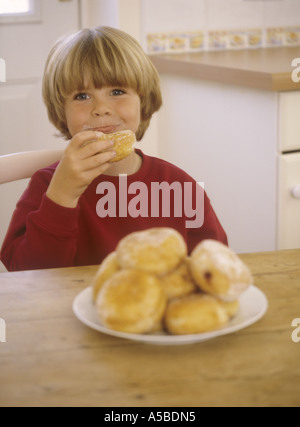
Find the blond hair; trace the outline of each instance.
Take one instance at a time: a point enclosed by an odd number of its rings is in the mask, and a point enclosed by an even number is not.
[[[65,115],[65,100],[73,91],[84,90],[87,79],[96,89],[105,86],[115,86],[133,88],[141,99],[141,122],[136,135],[137,141],[141,140],[150,123],[151,117],[162,105],[159,77],[156,69],[137,41],[125,32],[109,27],[98,27],[79,31],[71,35],[58,40],[50,52],[46,63],[43,81],[43,96],[47,109],[49,119],[67,140],[71,138],[67,125]]]

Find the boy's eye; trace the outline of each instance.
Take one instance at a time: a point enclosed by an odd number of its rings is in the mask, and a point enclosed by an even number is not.
[[[111,91],[111,95],[114,96],[119,96],[125,93],[123,90],[119,89],[115,89]]]
[[[89,95],[86,93],[79,93],[75,95],[74,98],[76,100],[80,100],[78,101],[85,100],[89,99]]]

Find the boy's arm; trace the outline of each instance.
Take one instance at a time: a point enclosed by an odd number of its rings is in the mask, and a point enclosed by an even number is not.
[[[9,271],[15,271],[37,269],[67,267],[74,265],[74,258],[77,246],[78,222],[79,208],[71,209],[62,207],[56,204],[46,197],[46,192],[48,185],[43,174],[39,172],[33,178],[28,188],[19,202],[15,211],[9,228],[1,250],[0,258],[3,263]]]
[[[113,141],[100,140],[97,132],[87,131],[75,135],[68,145],[60,162],[53,175],[46,177],[45,173],[39,172],[32,179],[28,189],[24,194],[17,206],[1,251],[0,259],[9,271],[51,268],[69,267],[74,265],[74,258],[77,250],[78,220],[79,211],[78,202],[81,195],[92,181],[100,174],[109,168],[109,161],[117,154],[111,150],[113,146]]]

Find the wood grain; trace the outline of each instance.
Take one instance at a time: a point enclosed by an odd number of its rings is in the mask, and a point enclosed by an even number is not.
[[[295,67],[292,66],[293,59],[300,58],[300,46],[294,47],[269,48],[253,50],[248,50],[205,52],[151,55],[150,58],[160,73],[178,75],[185,77],[203,79],[238,86],[238,85],[271,91],[289,91],[300,90],[300,83],[294,83],[291,76]]]
[[[148,345],[103,335],[86,327],[75,318],[72,311],[72,303],[77,294],[89,285],[98,267],[89,267],[0,274],[0,317],[5,319],[7,327],[7,343],[0,343],[0,406],[45,406],[152,407],[225,406],[229,407],[254,406],[300,406],[300,343],[294,343],[291,338],[292,330],[291,323],[293,319],[300,318],[300,250],[293,250],[240,255],[253,271],[256,286],[263,290],[269,301],[269,308],[265,317],[255,324],[236,333],[201,343],[175,347]]]

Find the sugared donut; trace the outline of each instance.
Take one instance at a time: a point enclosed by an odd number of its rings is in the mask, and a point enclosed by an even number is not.
[[[167,300],[158,278],[153,275],[141,271],[133,270],[121,270],[107,280],[98,295],[96,305],[99,318],[105,327],[115,330],[129,333],[142,334],[151,332],[157,329],[164,315]]]
[[[112,252],[104,259],[100,266],[92,283],[93,293],[93,301],[95,302],[98,294],[100,290],[106,281],[115,273],[119,270],[119,265],[117,260],[117,256],[116,252]]]
[[[193,278],[200,290],[208,293],[226,301],[234,301],[253,283],[253,279],[250,270],[242,260],[227,246],[215,240],[204,240],[193,250],[190,260],[190,267]]]
[[[162,286],[167,296],[168,300],[190,294],[196,291],[197,288],[192,279],[189,269],[187,260],[184,260],[175,270],[161,277],[160,278]]]
[[[168,304],[165,316],[165,324],[167,331],[171,334],[176,335],[195,334],[213,331],[227,324],[229,317],[226,311],[217,300],[217,299],[209,295],[200,293],[196,293],[184,297],[172,300]]]
[[[230,301],[226,301],[218,300],[227,313],[230,319],[236,316],[238,312],[240,305],[239,300]]]
[[[121,267],[135,269],[159,275],[166,274],[176,268],[187,255],[187,246],[181,234],[172,228],[154,228],[143,231],[135,232],[122,239],[117,248],[118,261]]]
[[[105,140],[109,139],[114,141],[115,143],[112,149],[118,154],[111,161],[110,159],[110,163],[114,163],[119,161],[129,156],[134,150],[136,139],[135,133],[130,130],[123,130],[125,131],[113,132],[115,133],[106,134],[98,132],[100,140]]]

